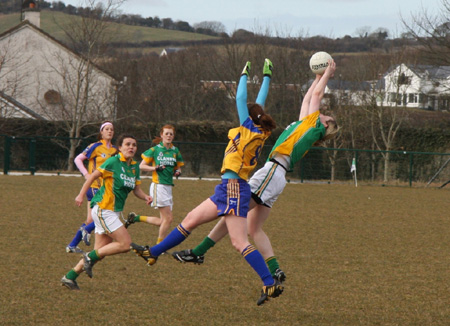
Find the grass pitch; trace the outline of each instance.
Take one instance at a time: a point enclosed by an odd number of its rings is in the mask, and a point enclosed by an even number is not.
[[[341,185],[288,184],[274,207],[265,227],[287,278],[283,295],[259,307],[255,303],[260,294],[261,283],[257,275],[231,246],[228,238],[217,244],[207,255],[204,265],[180,264],[168,255],[163,255],[153,267],[147,267],[143,260],[130,253],[109,257],[95,266],[93,280],[82,274],[77,280],[82,291],[70,291],[60,285],[60,279],[79,260],[79,255],[65,253],[65,248],[85,217],[86,207],[77,208],[73,202],[84,180],[78,177],[8,176],[1,175],[0,180],[1,234],[0,239],[1,250],[0,325],[298,325],[450,325],[450,247],[449,190],[397,187],[380,187]],[[216,182],[177,180],[174,190],[174,228],[187,212],[213,193]],[[149,224],[133,224],[129,230],[135,243],[151,244],[156,241],[157,229]],[[195,246],[214,225],[209,223],[198,228],[177,249],[187,249]],[[124,212],[157,213],[131,194]],[[146,191],[151,180],[145,179],[142,186]]]

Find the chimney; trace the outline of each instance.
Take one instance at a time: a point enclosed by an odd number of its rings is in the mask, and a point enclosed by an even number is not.
[[[22,6],[22,20],[27,20],[32,24],[39,28],[40,28],[40,10],[37,3],[37,0],[24,0]]]

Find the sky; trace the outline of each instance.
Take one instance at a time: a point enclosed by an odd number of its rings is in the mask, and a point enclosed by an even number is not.
[[[387,29],[390,37],[398,37],[404,30],[401,17],[410,22],[412,15],[419,15],[425,12],[435,15],[442,6],[441,0],[277,0],[133,0],[127,0],[119,9],[123,14],[138,14],[145,18],[149,17],[170,18],[174,21],[185,21],[192,25],[205,21],[217,21],[223,23],[228,34],[238,29],[244,29],[254,32],[269,32],[273,35],[284,36],[314,36],[319,35],[337,39],[346,35],[358,36],[357,32],[363,29],[373,31],[381,27]],[[86,6],[85,0],[61,0],[65,3],[77,6]]]

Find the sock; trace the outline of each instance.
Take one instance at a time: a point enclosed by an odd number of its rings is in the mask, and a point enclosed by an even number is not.
[[[167,237],[164,240],[158,244],[150,248],[151,254],[155,256],[159,256],[164,252],[176,246],[185,240],[190,234],[190,232],[183,228],[183,227],[180,223],[175,229],[171,231]]]
[[[99,255],[98,256],[98,252],[97,250],[93,250],[89,252],[88,257],[92,260],[90,261],[95,262],[101,259]]]
[[[265,261],[269,269],[272,276],[274,276],[276,269],[277,269],[279,268],[279,264],[275,256],[274,256],[267,258]]]
[[[165,239],[163,238],[158,237],[157,240],[156,244],[162,243],[161,242]]]
[[[199,256],[203,255],[211,248],[215,245],[215,243],[211,238],[207,237],[205,237],[202,242],[193,249],[192,252],[194,255]]]
[[[76,247],[81,242],[82,238],[82,233],[80,229],[78,229],[75,236],[71,242],[70,242],[69,246],[72,247]],[[84,222],[82,225],[83,226],[85,226]]]
[[[85,230],[90,234],[95,228],[95,224],[96,223],[93,222],[89,223],[86,227],[85,225]]]
[[[147,216],[144,216],[136,215],[135,219],[134,217],[134,222],[146,222],[147,220]]]
[[[75,269],[72,269],[65,275],[67,279],[74,280],[80,275],[73,270]]]
[[[249,245],[243,250],[241,254],[246,260],[250,265],[257,273],[259,275],[265,286],[270,286],[274,284],[274,280],[262,256],[257,249],[253,245]]]

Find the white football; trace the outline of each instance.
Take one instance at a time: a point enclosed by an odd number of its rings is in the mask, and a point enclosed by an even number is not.
[[[310,61],[310,67],[313,73],[315,74],[319,74],[319,75],[323,74],[328,66],[328,61],[332,59],[331,55],[326,52],[322,51],[318,52],[317,52],[311,56]]]

